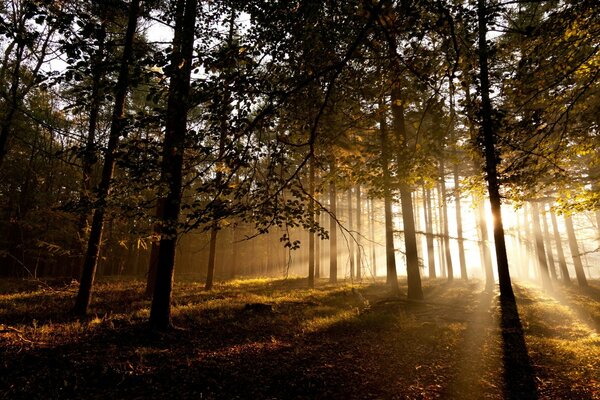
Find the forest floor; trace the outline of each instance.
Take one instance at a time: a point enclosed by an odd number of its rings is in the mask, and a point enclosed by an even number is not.
[[[89,319],[77,320],[68,315],[77,287],[58,282],[0,281],[0,399],[116,398],[147,399],[437,399],[600,399],[600,282],[592,282],[589,289],[567,288],[556,284],[556,294],[545,293],[532,285],[516,283],[517,309],[499,302],[497,293],[484,292],[477,282],[424,281],[425,301],[390,298],[383,282],[332,285],[320,280],[315,290],[306,290],[306,279],[253,279],[226,283],[206,292],[199,283],[181,282],[175,284],[173,318],[178,329],[163,334],[149,331],[147,322],[150,302],[143,295],[143,281],[98,281]],[[273,306],[250,306],[246,304],[265,304]]]

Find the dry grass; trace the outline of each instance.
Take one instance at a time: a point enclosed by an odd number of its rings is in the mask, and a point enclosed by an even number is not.
[[[207,292],[196,282],[178,282],[174,289],[173,319],[180,330],[162,334],[149,331],[146,324],[150,302],[143,297],[143,281],[98,282],[89,319],[75,320],[68,314],[77,286],[56,282],[40,285],[34,282],[0,281],[0,398],[286,398],[342,398],[346,399],[393,398],[425,399],[436,398],[520,398],[512,385],[516,375],[506,374],[507,356],[522,342],[526,353],[512,366],[533,380],[538,398],[599,398],[600,345],[594,320],[599,305],[592,289],[583,292],[573,288],[561,292],[560,299],[546,295],[531,286],[518,286],[517,295],[522,331],[506,325],[495,295],[482,292],[477,283],[449,283],[439,280],[425,282],[426,301],[414,302],[388,297],[386,287],[381,283],[333,286],[321,281],[314,290],[306,290],[304,279],[257,279],[226,282]],[[271,304],[272,310],[246,310],[247,303]]]

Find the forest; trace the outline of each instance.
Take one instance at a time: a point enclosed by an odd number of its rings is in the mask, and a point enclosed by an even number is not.
[[[287,0],[0,0],[0,399],[132,398],[249,399],[600,399],[600,16],[596,0]]]

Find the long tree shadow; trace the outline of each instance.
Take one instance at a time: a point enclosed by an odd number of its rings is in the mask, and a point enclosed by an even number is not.
[[[507,399],[521,400],[526,399],[538,399],[538,394],[535,382],[535,375],[525,342],[523,329],[515,301],[500,298],[501,324],[501,328],[504,368],[504,397]]]

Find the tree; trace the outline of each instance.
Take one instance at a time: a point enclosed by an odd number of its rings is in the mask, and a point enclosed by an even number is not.
[[[163,146],[161,169],[161,180],[167,189],[164,195],[164,208],[162,214],[161,237],[159,248],[157,274],[150,316],[150,325],[157,329],[167,329],[172,327],[170,304],[175,263],[175,253],[178,231],[177,227],[180,213],[182,182],[182,170],[187,128],[187,119],[189,108],[189,101],[190,81],[192,68],[195,24],[197,12],[197,0],[176,0],[175,5],[175,31],[172,46],[171,60],[169,70],[170,79],[165,136]]]
[[[132,0],[129,7],[127,27],[121,63],[115,90],[115,101],[112,115],[109,139],[102,170],[101,180],[97,188],[99,203],[94,211],[87,249],[82,268],[82,273],[78,293],[73,310],[76,315],[85,315],[90,302],[93,283],[97,268],[106,207],[106,202],[111,190],[111,181],[113,177],[115,165],[115,152],[126,125],[125,108],[125,102],[129,86],[129,70],[133,57],[133,45],[140,6],[140,0]]]
[[[485,0],[478,0],[477,6],[478,24],[478,41],[479,47],[478,51],[479,59],[481,103],[481,125],[483,137],[483,145],[485,157],[485,168],[490,202],[493,218],[493,228],[497,262],[500,291],[502,299],[515,301],[511,283],[502,218],[500,188],[497,169],[496,138],[494,131],[493,108],[490,99],[490,86],[489,82],[487,33],[488,13]]]

